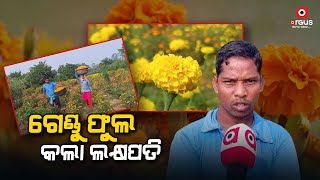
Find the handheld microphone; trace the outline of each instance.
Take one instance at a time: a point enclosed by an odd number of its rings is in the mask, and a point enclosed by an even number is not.
[[[256,157],[256,137],[254,133],[251,128],[241,122],[240,124],[235,125],[228,128],[224,136],[221,148],[221,159],[222,163],[227,169],[227,179],[245,179],[246,177],[247,168],[252,168],[254,165]]]

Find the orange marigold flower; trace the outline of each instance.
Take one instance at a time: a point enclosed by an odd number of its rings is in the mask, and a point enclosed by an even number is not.
[[[209,38],[211,37],[206,37],[204,42],[207,43],[209,43],[211,39]]]
[[[147,0],[121,0],[120,3],[112,7],[109,13],[106,18],[106,22],[122,23],[126,23],[130,22],[137,23],[166,23],[185,22],[185,8],[180,5],[171,4],[164,0],[153,1]]]
[[[160,31],[156,28],[152,28],[151,31],[153,36],[158,36],[160,33]]]
[[[293,116],[302,113],[306,114],[313,113],[316,109],[320,107],[320,64],[317,59],[304,54],[301,50],[296,47],[288,45],[284,45],[279,47],[274,45],[268,45],[268,46],[260,50],[263,60],[262,75],[265,75],[265,87],[260,97],[258,105],[264,113],[271,115],[277,115],[281,114],[287,116]]]
[[[3,67],[7,65],[22,61],[23,60],[22,53],[22,42],[17,39],[11,36],[6,30],[4,25],[0,22],[0,99],[7,99],[9,98],[3,70]]]
[[[213,47],[214,45],[214,48],[218,49],[216,48],[220,48],[220,44],[218,43],[214,43]]]
[[[164,47],[164,43],[162,42],[161,41],[158,45],[159,50],[160,49],[163,49]]]

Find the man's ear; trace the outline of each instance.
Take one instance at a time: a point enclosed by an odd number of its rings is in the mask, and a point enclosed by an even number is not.
[[[220,93],[218,91],[218,77],[216,76],[214,76],[212,80],[212,85],[216,94]]]
[[[265,80],[264,76],[262,74],[260,77],[261,81],[260,79],[260,92],[262,92],[264,88]]]

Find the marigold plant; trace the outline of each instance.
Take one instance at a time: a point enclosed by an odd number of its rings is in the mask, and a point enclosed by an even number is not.
[[[139,58],[135,60],[133,64],[130,65],[130,66],[135,83],[148,83],[152,82],[150,68],[150,64],[148,60],[144,58]]]
[[[200,49],[201,53],[206,54],[210,54],[214,52],[214,48],[209,46],[204,46]]]
[[[4,66],[18,62],[22,61],[23,60],[22,51],[22,47],[21,40],[18,39],[9,34],[6,30],[4,24],[0,23],[0,78],[0,99],[7,99],[9,98],[8,91],[6,86],[4,74],[3,69]]]
[[[316,62],[316,59],[303,53],[300,49],[294,46],[286,45],[281,46],[269,45],[260,50],[262,55],[263,61],[262,73],[265,77],[265,86],[259,100],[259,106],[263,112],[272,115],[278,115],[293,116],[302,113],[308,114],[313,112],[320,107],[320,64]]]
[[[108,27],[104,27],[100,29],[101,30],[91,35],[90,39],[89,39],[91,43],[96,43],[106,40],[111,39],[109,38],[116,34],[116,28],[113,26],[106,26]]]
[[[138,110],[150,110],[148,111],[156,110],[156,106],[155,106],[154,102],[147,98],[143,96],[141,96],[139,100],[139,106]]]
[[[106,19],[107,22],[115,22],[119,23],[132,22],[136,23],[147,22],[165,23],[184,22],[185,20],[185,9],[182,5],[178,5],[172,4],[164,0],[153,1],[145,0],[121,0],[118,4],[112,7],[107,16]]]
[[[152,78],[157,87],[158,87],[169,92],[178,94],[179,93],[183,93],[194,90],[197,86],[202,74],[202,72],[198,63],[198,62],[191,57],[187,57],[185,58],[181,56],[177,56],[173,54],[163,55],[157,54],[153,59],[151,63],[152,74]]]
[[[171,110],[185,110],[187,105],[193,106],[193,110],[205,110],[209,108],[216,107],[218,102],[213,98],[209,99],[203,99],[203,97],[212,96],[212,88],[211,83],[215,67],[215,56],[221,45],[229,40],[234,40],[241,39],[242,33],[242,24],[150,24],[109,24],[89,24],[89,38],[93,37],[95,33],[100,32],[105,27],[115,27],[118,33],[106,34],[107,39],[100,39],[104,41],[119,37],[123,37],[129,62],[138,95],[138,97],[144,96],[151,100],[155,103],[157,109],[162,109],[163,105],[168,104],[168,100],[173,98],[167,99],[163,98],[163,91],[170,93],[176,93],[173,91],[168,91],[157,87],[153,81],[153,77],[158,76],[157,79],[167,73],[166,71],[154,72],[150,66],[156,54],[173,54],[176,56],[186,57],[190,56],[192,59],[197,61],[202,73],[201,77],[197,86],[200,86],[200,92],[186,99],[181,96],[177,96],[171,106]],[[185,79],[179,79],[179,81],[170,83],[179,83]],[[171,60],[168,66],[174,66]],[[161,74],[153,76],[154,73]],[[170,77],[172,82],[175,79]],[[114,93],[121,92],[116,90]],[[158,68],[162,66],[155,65]],[[121,26],[127,26],[124,28]]]
[[[181,39],[176,39],[172,40],[169,44],[169,46],[170,50],[175,51],[181,50],[184,49],[188,49],[189,47],[189,42],[185,40]]]

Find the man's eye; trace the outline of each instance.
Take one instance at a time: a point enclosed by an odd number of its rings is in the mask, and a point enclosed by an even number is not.
[[[223,81],[223,82],[228,85],[232,85],[235,84],[235,81],[230,80],[227,80]]]
[[[257,81],[258,80],[247,80],[247,84],[255,84]]]

